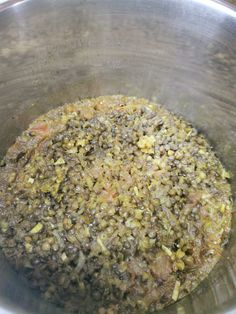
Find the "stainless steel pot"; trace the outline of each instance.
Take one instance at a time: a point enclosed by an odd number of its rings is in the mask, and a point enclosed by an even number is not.
[[[232,184],[234,197],[236,193],[236,11],[217,2],[209,0],[36,0],[30,0],[4,8],[0,14],[0,154],[3,155],[9,145],[13,143],[15,137],[37,116],[55,106],[84,97],[108,94],[123,94],[141,96],[158,101],[177,113],[185,117],[206,134],[222,160],[233,175]],[[193,313],[236,313],[236,240],[234,219],[231,239],[223,257],[209,276],[192,294],[164,311],[166,313],[188,314]],[[11,268],[2,256],[0,260],[0,313],[29,313],[52,314],[61,312],[42,301],[38,295],[28,289],[24,281]]]

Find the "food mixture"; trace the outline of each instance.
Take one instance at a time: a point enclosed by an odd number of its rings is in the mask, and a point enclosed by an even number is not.
[[[154,312],[176,301],[193,290],[208,274],[219,259],[230,230],[231,216],[231,190],[228,181],[229,175],[203,136],[188,123],[163,108],[144,99],[120,96],[105,96],[64,105],[36,119],[8,151],[0,166],[0,245],[10,263],[28,278],[30,285],[38,289],[46,299],[75,313],[121,314]]]

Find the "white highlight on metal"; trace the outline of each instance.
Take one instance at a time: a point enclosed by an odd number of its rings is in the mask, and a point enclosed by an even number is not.
[[[228,5],[227,7],[227,1],[225,4],[217,1],[211,0],[195,0],[195,1],[211,8],[217,11],[230,15],[232,17],[236,18],[236,10],[231,9]]]

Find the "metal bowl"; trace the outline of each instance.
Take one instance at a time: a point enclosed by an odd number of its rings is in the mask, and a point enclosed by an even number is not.
[[[236,193],[236,12],[231,8],[210,0],[61,0],[30,0],[3,7],[0,13],[0,155],[4,154],[15,138],[34,118],[54,107],[79,98],[110,94],[123,94],[140,96],[160,102],[173,111],[189,120],[208,137],[218,155],[233,175],[232,184],[234,197]],[[180,314],[197,313],[236,313],[236,233],[234,220],[231,239],[222,258],[206,280],[190,295],[168,308],[163,312]],[[38,295],[27,288],[27,284],[15,273],[2,256],[0,260],[0,313],[29,313],[52,314],[61,312],[40,299]]]

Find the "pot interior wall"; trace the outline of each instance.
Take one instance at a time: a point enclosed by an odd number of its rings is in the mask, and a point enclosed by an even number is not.
[[[7,148],[13,143],[15,138],[38,115],[66,102],[74,101],[80,98],[109,94],[123,94],[148,98],[163,104],[173,111],[189,120],[201,131],[206,134],[222,161],[232,174],[232,188],[235,197],[236,189],[236,102],[236,12],[210,1],[206,4],[199,0],[165,0],[161,1],[119,0],[86,1],[82,0],[39,0],[26,2],[8,9],[0,13],[0,155],[3,156]],[[236,306],[236,267],[235,262],[236,252],[235,223],[234,221],[231,240],[222,258],[210,275],[191,295],[167,309],[164,313],[222,313]],[[56,313],[56,309],[53,309],[28,290],[25,284],[5,261],[2,255],[0,263],[0,293],[2,308],[6,307],[14,313]]]

